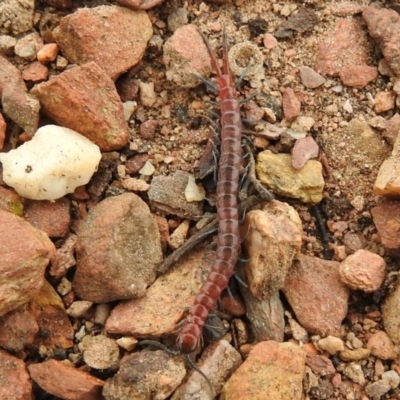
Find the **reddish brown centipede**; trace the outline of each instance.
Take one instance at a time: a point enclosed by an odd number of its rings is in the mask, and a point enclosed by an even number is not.
[[[237,200],[239,184],[239,172],[242,153],[241,142],[242,126],[240,112],[240,105],[229,69],[227,39],[224,31],[223,42],[223,64],[221,69],[217,61],[216,55],[205,37],[201,33],[211,59],[211,63],[217,75],[219,87],[221,125],[220,140],[221,144],[217,183],[217,212],[218,230],[216,255],[210,272],[195,299],[194,303],[189,310],[187,317],[177,339],[177,346],[182,353],[192,353],[200,344],[203,326],[210,310],[214,306],[223,290],[227,287],[229,280],[232,275],[239,255],[241,242],[239,232],[238,204]]]

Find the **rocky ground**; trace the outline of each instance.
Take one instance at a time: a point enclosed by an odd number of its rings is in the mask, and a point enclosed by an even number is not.
[[[397,261],[400,254],[400,138],[400,4],[396,1],[318,1],[216,0],[208,2],[193,0],[42,0],[3,0],[0,4],[0,158],[4,161],[0,189],[0,358],[0,399],[248,399],[400,399],[400,290]],[[200,30],[221,59],[223,28],[228,35],[230,67],[236,79],[249,66],[239,90],[240,98],[252,97],[242,107],[246,135],[243,186],[240,194],[241,210],[247,212],[242,226],[243,260],[238,263],[236,277],[207,322],[203,343],[192,359],[207,376],[209,383],[180,356],[140,342],[144,339],[154,340],[173,350],[180,323],[210,269],[213,252],[215,192],[211,101],[218,101],[215,92],[195,75],[216,81]],[[29,142],[39,127],[53,124],[79,132],[98,146],[103,156],[91,182],[54,201],[38,200],[28,186],[33,173],[51,157],[51,150],[39,152],[39,160],[24,160],[19,185],[10,179],[4,154]],[[43,182],[55,173],[51,164],[39,177]]]

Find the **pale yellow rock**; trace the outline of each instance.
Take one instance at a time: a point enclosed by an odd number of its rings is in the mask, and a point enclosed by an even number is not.
[[[292,167],[291,160],[291,155],[287,154],[275,154],[268,150],[265,150],[258,155],[256,167],[257,174],[260,181],[271,189],[277,194],[293,198],[297,198],[306,203],[319,203],[322,199],[322,193],[325,184],[322,173],[322,166],[320,162],[315,160],[309,160],[300,170],[296,170]]]
[[[283,287],[284,281],[293,259],[300,250],[302,241],[302,226],[300,218],[298,214],[294,208],[285,203],[274,200],[266,205],[263,210],[254,210],[247,213],[245,223],[242,229],[242,234],[245,235],[244,245],[248,255],[249,260],[246,266],[246,273],[249,283],[250,290],[254,296],[261,300],[270,298],[276,292]]]

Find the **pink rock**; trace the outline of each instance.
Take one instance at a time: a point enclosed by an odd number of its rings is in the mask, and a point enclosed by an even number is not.
[[[0,380],[7,383],[0,385],[0,399],[21,400],[32,400],[32,384],[27,370],[24,361],[7,353],[3,350],[0,350]]]
[[[55,201],[30,201],[25,209],[25,219],[33,225],[34,227],[43,231],[50,237],[63,237],[68,233],[71,222],[70,209],[70,201],[66,198],[62,198]]]
[[[294,120],[299,116],[300,112],[301,104],[294,92],[291,88],[286,88],[284,92],[283,93],[282,103],[283,111],[285,118],[290,122]]]
[[[264,36],[263,41],[264,47],[269,50],[270,50],[277,46],[278,45],[278,41],[277,40],[272,34],[268,33],[267,32]]]
[[[386,264],[382,257],[367,250],[359,250],[341,262],[339,269],[341,281],[354,290],[362,290],[366,292],[372,292],[378,290],[385,278]]]
[[[375,102],[374,106],[374,110],[376,113],[380,113],[388,111],[394,108],[395,106],[396,95],[394,91],[391,91],[387,92],[378,92],[375,96],[374,100]]]
[[[303,377],[305,368],[305,352],[298,346],[291,343],[278,343],[274,341],[265,341],[255,345],[242,365],[236,370],[228,381],[224,386],[221,399],[225,400],[232,399],[250,399],[254,400],[277,399],[283,399],[300,400],[302,396]]]
[[[372,354],[378,358],[385,360],[397,358],[397,351],[395,346],[385,331],[377,331],[369,337],[367,344],[367,348],[370,349]]]
[[[293,168],[297,169],[301,169],[306,163],[309,159],[318,157],[319,151],[319,146],[311,136],[306,136],[308,137],[302,138],[297,140],[292,150],[292,164]]]
[[[183,88],[192,88],[198,86],[201,82],[194,74],[200,75],[204,77],[208,77],[211,71],[211,65],[209,55],[203,40],[200,35],[196,26],[189,24],[178,28],[170,38],[166,42],[163,47],[164,53],[164,62],[167,69],[166,75],[168,80]]]
[[[361,88],[366,86],[369,83],[377,78],[378,74],[376,68],[365,65],[348,65],[340,69],[339,76],[343,84],[346,86]]]
[[[116,91],[114,83],[95,62],[90,63],[68,70],[48,81],[36,85],[31,91],[40,101],[44,112],[52,119],[60,125],[74,130],[87,137],[99,146],[102,151],[112,151],[125,146],[129,138],[129,129],[124,117],[122,103]]]
[[[308,355],[307,353],[306,360],[306,365],[311,368],[311,369],[314,373],[319,375],[322,376],[334,374],[336,370],[331,360],[327,357],[319,355]]]
[[[2,228],[0,231],[0,254],[2,254],[2,261],[0,265],[0,315],[3,315],[26,303],[34,296],[38,293],[44,283],[44,277],[45,269],[55,251],[55,247],[46,234],[33,227],[21,218],[7,212],[0,210],[0,225]]]
[[[81,8],[73,14],[68,15],[61,20],[60,25],[52,32],[62,52],[69,62],[81,65],[91,61],[96,62],[106,73],[113,80],[139,62],[143,55],[148,41],[152,35],[151,21],[145,12],[133,11],[126,8],[112,5],[89,8]]]
[[[67,365],[54,359],[51,359],[42,363],[33,364],[29,365],[28,369],[32,379],[42,388],[47,392],[62,399],[75,400],[102,400],[101,394],[104,383],[103,381],[85,372]]]
[[[397,77],[400,77],[400,16],[396,11],[383,8],[379,9],[372,6],[367,6],[363,12],[363,19],[367,22],[369,33],[374,39],[381,46],[382,52],[390,67]]]
[[[147,205],[137,196],[130,193],[107,198],[91,209],[88,216],[79,229],[76,250],[78,257],[78,263],[73,282],[74,291],[82,299],[99,303],[108,302],[120,299],[131,299],[143,296],[148,285],[154,281],[157,266],[162,259],[160,239],[158,229]]]
[[[46,80],[48,77],[49,72],[48,68],[43,65],[40,62],[36,61],[30,64],[29,64],[27,68],[25,68],[22,74],[23,79],[26,81],[30,81],[35,83]]]
[[[389,255],[396,256],[400,256],[400,231],[398,228],[400,225],[400,202],[392,200],[394,201],[386,201],[377,206],[372,208],[371,211],[372,217],[381,239],[381,243]]]
[[[326,79],[321,75],[308,66],[301,66],[299,69],[301,81],[306,88],[313,89],[318,87],[325,83]]]
[[[286,279],[283,291],[295,313],[298,320],[302,326],[313,333],[325,335],[329,335],[339,336],[341,323],[347,313],[349,290],[340,280],[339,271],[339,263],[334,261],[329,261],[309,256],[301,255],[294,263]]]
[[[158,125],[158,121],[156,120],[147,120],[140,125],[140,135],[143,139],[150,140],[154,139],[156,128],[157,130]]]
[[[60,278],[65,275],[72,266],[76,265],[76,261],[74,255],[75,245],[77,240],[77,236],[71,233],[67,238],[63,245],[58,248],[52,260],[50,271],[49,270],[50,275],[56,278]]]
[[[319,47],[316,58],[315,70],[325,75],[336,76],[345,65],[367,65],[369,57],[369,45],[367,37],[359,21],[353,17],[347,19],[339,19],[336,24],[335,31],[332,38],[332,32],[326,32],[327,38]]]

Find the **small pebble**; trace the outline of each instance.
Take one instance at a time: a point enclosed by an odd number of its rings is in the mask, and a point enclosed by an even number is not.
[[[94,303],[90,301],[86,301],[82,300],[83,301],[77,301],[73,302],[69,308],[66,311],[68,315],[75,318],[79,318],[84,316],[93,304]]]
[[[131,351],[135,348],[138,341],[136,338],[132,337],[122,337],[116,340],[117,345],[127,351]]]
[[[306,88],[313,89],[318,87],[325,83],[326,79],[321,75],[308,66],[303,66],[299,68],[299,69],[301,81]]]
[[[115,340],[109,338],[103,335],[99,335],[90,338],[89,342],[85,346],[86,348],[83,353],[83,357],[86,364],[91,367],[100,370],[109,368],[113,366],[118,362],[119,356],[119,348]]]
[[[328,352],[329,354],[333,355],[338,352],[340,352],[344,350],[344,345],[343,341],[339,338],[331,335],[327,337],[319,340],[317,344],[320,349]]]
[[[141,175],[150,176],[154,174],[155,170],[155,168],[149,160],[147,160],[143,167],[139,170],[139,172]]]

